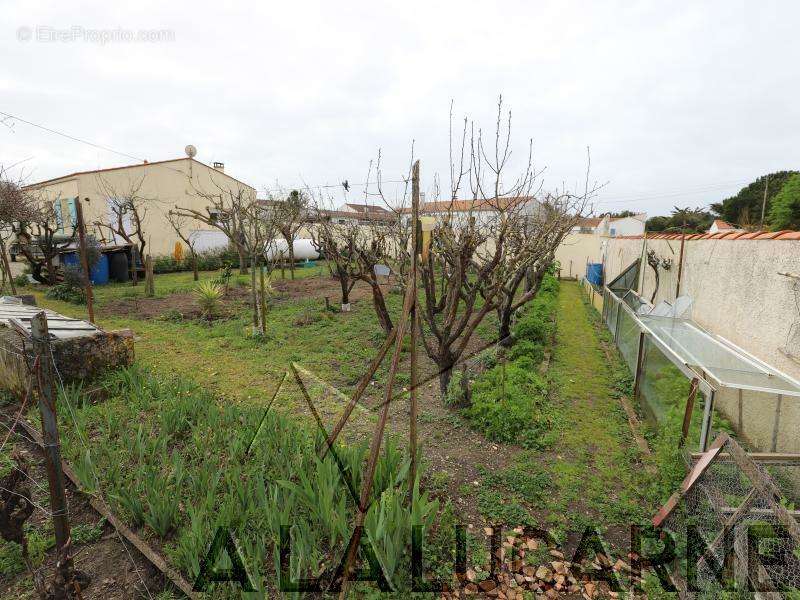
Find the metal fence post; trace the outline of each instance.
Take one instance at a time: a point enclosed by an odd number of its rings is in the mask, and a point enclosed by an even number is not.
[[[57,549],[61,550],[67,543],[70,537],[70,528],[61,457],[57,420],[56,403],[57,395],[54,382],[53,370],[54,366],[46,313],[41,311],[31,319],[31,334],[34,350],[39,359],[41,377],[40,382],[39,405],[42,423],[43,447],[49,486],[50,499]]]
[[[638,346],[635,377],[634,380],[633,396],[634,400],[638,400],[641,386],[641,382],[643,375],[646,334],[644,331],[640,331]]]
[[[701,432],[700,447],[700,452],[705,452],[708,447],[708,440],[711,429],[711,422],[713,415],[713,407],[715,399],[715,392],[713,389],[706,398],[706,402],[704,408],[703,420]]]

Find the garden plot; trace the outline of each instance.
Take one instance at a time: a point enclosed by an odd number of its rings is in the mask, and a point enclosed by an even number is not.
[[[101,323],[132,328],[137,335],[138,365],[102,381],[91,400],[78,388],[66,395],[75,415],[63,413],[65,452],[87,490],[102,494],[118,513],[190,579],[198,573],[200,561],[218,525],[231,524],[241,543],[246,562],[265,593],[275,594],[275,573],[281,568],[272,547],[280,540],[280,523],[291,522],[292,557],[286,566],[291,577],[325,575],[344,548],[355,507],[347,483],[357,487],[365,440],[374,422],[386,369],[380,369],[348,426],[338,456],[347,467],[342,474],[333,458],[315,458],[318,426],[292,379],[282,376],[295,363],[326,427],[330,427],[383,338],[368,299],[354,298],[352,313],[326,311],[323,294],[304,297],[332,282],[318,272],[295,282],[277,282],[266,336],[251,336],[247,304],[234,294],[228,302],[230,317],[210,323],[137,310],[114,313],[126,303],[192,302],[190,274],[158,275],[156,299],[139,298],[134,287],[112,286],[98,294]],[[604,528],[646,514],[639,455],[633,450],[624,414],[617,405],[612,371],[601,361],[599,341],[573,283],[563,283],[557,306],[558,336],[549,371],[538,366],[553,347],[510,350],[511,361],[533,354],[526,366],[541,378],[543,404],[517,407],[513,421],[496,423],[488,405],[476,414],[440,399],[433,365],[423,360],[420,399],[420,435],[424,466],[415,514],[400,499],[408,487],[405,448],[408,418],[402,378],[390,412],[390,441],[381,456],[374,511],[367,523],[368,542],[387,568],[385,575],[398,590],[407,585],[408,553],[395,547],[415,525],[428,523],[425,548],[426,571],[447,579],[453,572],[455,523],[462,522],[467,530],[471,585],[489,580],[488,525],[555,530],[554,544],[566,540],[562,534],[593,519]],[[473,348],[475,389],[493,386],[490,377],[502,377],[502,361],[483,359],[480,349],[492,338],[495,322],[481,325]],[[548,566],[552,579],[528,581],[543,590],[556,587],[556,579],[548,552],[529,552],[524,567]],[[524,430],[541,421],[541,433],[526,443]],[[82,309],[50,301],[49,306],[78,315]],[[399,310],[399,295],[387,294],[390,311]],[[232,590],[220,588],[216,597],[238,597]],[[491,402],[507,402],[502,393]],[[505,383],[527,386],[528,380]]]

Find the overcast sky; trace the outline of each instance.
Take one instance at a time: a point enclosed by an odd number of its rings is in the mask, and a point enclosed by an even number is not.
[[[215,1],[57,2],[3,0],[0,36],[0,111],[150,162],[182,156],[185,144],[195,144],[202,162],[224,161],[227,172],[259,188],[365,181],[369,162],[382,149],[384,179],[399,180],[407,170],[412,139],[421,162],[424,189],[431,189],[434,173],[448,174],[448,115],[451,98],[458,118],[467,115],[491,129],[500,92],[513,115],[514,146],[519,163],[530,137],[534,140],[536,167],[544,167],[545,189],[583,180],[587,145],[591,148],[593,181],[608,182],[598,198],[598,210],[643,210],[651,215],[667,213],[673,205],[704,205],[725,197],[764,172],[800,167],[799,2],[464,2],[286,2],[236,3]],[[81,170],[129,164],[135,160],[42,131],[13,118],[0,125],[0,163],[23,168],[30,182]],[[125,37],[147,31],[151,41],[100,40],[123,30]],[[349,199],[363,200],[363,188],[354,187]],[[339,200],[342,189],[328,188]]]

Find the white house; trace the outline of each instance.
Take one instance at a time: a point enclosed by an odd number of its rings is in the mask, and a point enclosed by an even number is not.
[[[736,231],[743,231],[738,228],[723,220],[715,219],[712,224],[708,230],[708,233],[712,234],[717,233],[728,233]]]
[[[580,218],[572,230],[572,233],[593,234],[608,237],[633,236],[644,235],[647,216],[644,212],[633,216],[612,218],[608,214],[601,217],[590,217]]]

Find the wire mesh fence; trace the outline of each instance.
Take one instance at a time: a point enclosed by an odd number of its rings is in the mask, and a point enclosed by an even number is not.
[[[693,467],[670,509],[656,517],[656,524],[671,534],[676,541],[676,559],[672,566],[672,579],[685,598],[718,598],[733,590],[745,595],[757,592],[768,597],[795,598],[800,594],[800,528],[797,522],[800,511],[796,511],[797,483],[800,479],[800,457],[779,457],[763,455],[747,455],[738,443],[727,435],[721,435],[706,457],[697,457]]]

